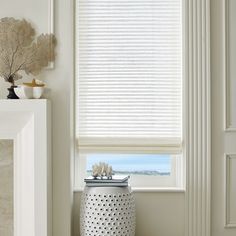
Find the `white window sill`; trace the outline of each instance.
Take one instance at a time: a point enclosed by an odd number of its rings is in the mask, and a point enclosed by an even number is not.
[[[173,192],[184,193],[186,190],[183,188],[174,188],[172,187],[160,188],[154,187],[156,188],[144,188],[146,187],[141,188],[133,187],[132,190],[134,192]],[[75,188],[74,190],[75,194],[77,192],[83,192],[83,188]]]

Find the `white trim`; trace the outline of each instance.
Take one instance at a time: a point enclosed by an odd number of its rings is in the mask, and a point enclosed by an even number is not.
[[[6,140],[13,139],[13,141],[16,137],[16,133],[12,130],[13,131],[9,130],[10,131],[3,130],[5,131],[1,130],[0,140],[1,139]]]
[[[229,0],[225,0],[223,6],[223,49],[224,61],[223,65],[224,73],[224,127],[225,131],[229,132],[236,131],[236,127],[234,127],[231,123],[231,116],[230,107],[231,109],[230,100],[230,87],[229,66]]]
[[[86,177],[86,154],[84,153],[78,153],[78,149],[77,152],[75,156],[75,171],[74,169],[75,174],[73,190],[75,191],[75,189],[81,189],[85,186],[83,186],[83,181]]]
[[[55,11],[54,7],[55,3],[54,5],[54,0],[49,0],[48,3],[48,34],[55,34],[54,29],[55,31],[55,20],[54,11]],[[49,69],[53,69],[55,68],[55,64],[54,62],[50,62],[48,67],[46,68]]]
[[[138,154],[181,154],[182,150],[182,143],[180,139],[169,139],[171,138],[166,139],[146,138],[147,139],[141,138],[109,138],[111,139],[105,138],[80,138],[78,141],[78,149],[80,153],[102,153],[106,152],[109,153],[122,153],[129,154],[127,153]]]
[[[0,130],[0,139],[14,139],[14,215],[14,236],[52,236],[52,191],[51,150],[50,145],[51,147],[50,102],[43,99],[27,100],[0,100],[0,115],[1,119]],[[10,127],[8,134],[6,127]]]
[[[170,175],[166,176],[148,176],[136,175],[132,175],[129,182],[133,189],[140,189],[146,191],[161,190],[166,191],[166,189],[183,190],[185,186],[183,182],[183,170],[182,172],[183,159],[182,155],[171,155],[171,170]],[[85,184],[83,180],[86,178],[86,171],[87,155],[92,154],[92,153],[79,152],[75,157],[75,167],[74,174],[75,172],[74,185],[74,191],[76,191],[84,188]],[[140,154],[142,153],[136,152],[132,152],[132,154]],[[117,154],[122,152],[116,151]],[[147,154],[147,152],[144,153]]]
[[[211,169],[210,165],[211,159],[211,148],[210,137],[211,133],[210,100],[210,0],[185,0],[186,44],[186,74],[185,72],[186,83],[186,137],[186,211],[185,236],[210,236],[211,221],[210,217],[211,193]]]
[[[54,34],[54,27],[55,25],[54,22],[55,24],[54,19],[54,0],[49,0],[48,5],[49,9],[48,10],[49,17],[48,15],[48,29],[49,29],[48,33]]]
[[[135,154],[180,154],[182,148],[170,148],[154,146],[117,146],[95,146],[91,147],[80,147],[79,149],[80,153],[104,153],[104,152],[109,153],[123,153],[130,154],[128,153]]]
[[[183,47],[182,58],[182,98],[182,140],[183,138],[182,147],[182,156],[183,154],[182,161],[181,170],[177,170],[182,172],[182,178],[180,181],[182,182],[182,186],[186,191],[186,157],[187,159],[186,152],[186,141],[187,123],[187,111],[186,109],[188,101],[186,100],[187,98],[186,94],[187,95],[186,91],[187,91],[186,77],[187,73],[186,66],[187,66],[186,61],[186,51],[187,53],[186,46],[186,39],[187,41],[186,32],[187,25],[186,22],[186,4],[185,0],[183,0],[182,3],[182,49]]]
[[[173,147],[177,147],[182,146],[182,143],[180,138],[130,138],[112,138],[114,137],[108,138],[104,138],[80,137],[78,140],[78,145],[82,147],[85,146],[112,146],[138,146],[142,145],[143,146],[154,146]]]
[[[103,152],[105,151],[110,152],[114,151],[115,152],[119,151],[129,153],[137,152],[140,153],[142,152],[147,153],[164,153],[177,154],[181,153],[182,149],[182,143],[180,138],[168,138],[164,139],[156,138],[84,138],[82,137],[78,139],[78,147],[80,151],[91,152]]]
[[[230,219],[230,214],[229,216],[230,210],[230,203],[229,194],[231,187],[230,185],[232,184],[230,180],[230,160],[235,159],[236,159],[236,154],[225,154],[225,228],[236,228],[236,222],[232,222]]]
[[[76,142],[76,134],[75,136],[76,130],[75,126],[76,127],[75,123],[76,119],[76,110],[75,106],[76,102],[76,92],[75,94],[76,88],[76,7],[77,1],[72,0],[71,3],[71,10],[73,13],[71,21],[72,29],[72,36],[73,34],[72,40],[72,44],[73,64],[73,79],[71,80],[70,87],[70,136],[71,140],[70,155],[70,175],[71,183],[70,187],[71,191],[71,212],[73,211],[74,191],[75,181],[75,177],[76,173],[78,174],[75,169],[77,165],[76,164],[77,159],[76,158],[77,147]]]
[[[166,193],[170,192],[168,193],[185,193],[185,189],[181,188],[140,188],[132,187],[132,192],[139,193],[139,192],[142,193],[155,192]],[[75,188],[74,190],[75,194],[77,192],[83,192],[84,190],[84,188]]]

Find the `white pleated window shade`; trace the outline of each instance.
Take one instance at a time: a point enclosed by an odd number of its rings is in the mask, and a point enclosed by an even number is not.
[[[177,152],[181,149],[182,129],[182,0],[77,0],[77,27],[76,42],[77,68],[76,105],[77,115],[76,119],[77,125],[76,133],[79,141],[79,147],[83,149],[130,148],[139,148],[171,152]]]

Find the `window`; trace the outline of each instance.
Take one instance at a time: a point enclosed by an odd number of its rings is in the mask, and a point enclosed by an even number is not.
[[[141,187],[179,187],[182,162],[182,39],[182,0],[176,0],[92,0],[77,0],[76,37],[76,136],[78,140],[78,154],[76,172],[76,178],[81,180],[91,168],[91,164],[100,160],[105,160],[113,165],[119,172],[124,171],[131,173],[134,186]],[[138,162],[148,169],[139,169]],[[163,166],[165,162],[165,170],[160,171]],[[147,171],[144,176],[142,171]],[[154,168],[150,168],[152,164]]]

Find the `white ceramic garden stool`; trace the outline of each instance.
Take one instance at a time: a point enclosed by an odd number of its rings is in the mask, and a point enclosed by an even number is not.
[[[135,236],[135,204],[133,195],[130,187],[85,187],[84,191],[82,195],[81,203],[80,218],[80,230],[81,236]]]

